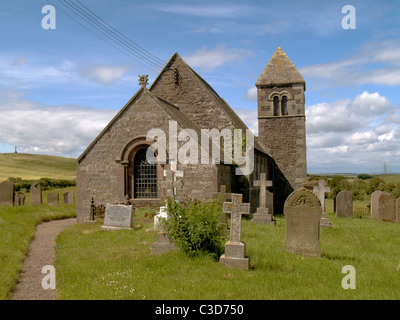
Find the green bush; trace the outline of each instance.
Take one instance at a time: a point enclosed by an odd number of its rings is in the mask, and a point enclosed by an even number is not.
[[[190,257],[194,257],[205,254],[211,256],[217,260],[223,252],[224,237],[226,236],[226,230],[224,226],[220,224],[220,217],[222,213],[222,208],[218,199],[207,202],[202,202],[198,200],[188,198],[182,203],[176,203],[173,198],[168,198],[166,204],[168,211],[168,219],[162,221],[162,228],[167,232],[170,239]]]
[[[41,178],[38,183],[42,186],[42,190],[48,190],[54,188],[64,188],[69,187],[76,186],[76,180],[57,179],[49,178]],[[26,191],[30,190],[30,188],[33,182],[37,181],[38,180],[23,180],[22,178],[18,177],[11,177],[7,178],[14,183],[15,189],[16,192],[22,190],[26,190]]]

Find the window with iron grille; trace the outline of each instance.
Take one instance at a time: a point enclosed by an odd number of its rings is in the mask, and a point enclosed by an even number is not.
[[[146,156],[147,149],[140,149],[136,154],[134,160],[134,198],[157,198],[157,164],[155,163],[153,164],[148,162]]]

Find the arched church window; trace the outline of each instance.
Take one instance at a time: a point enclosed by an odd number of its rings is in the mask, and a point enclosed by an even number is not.
[[[279,100],[278,96],[275,96],[273,99],[273,100],[274,116],[278,116],[279,114]]]
[[[135,155],[134,160],[134,198],[157,198],[157,165],[156,161],[148,161],[146,155],[148,148],[140,149]]]
[[[287,108],[287,96],[283,96],[282,98],[281,105],[281,109],[282,113],[280,114],[285,115],[289,114],[288,113]]]

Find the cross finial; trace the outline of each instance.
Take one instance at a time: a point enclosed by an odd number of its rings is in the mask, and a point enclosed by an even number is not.
[[[141,87],[146,87],[148,84],[148,75],[139,75],[139,85],[141,85]]]

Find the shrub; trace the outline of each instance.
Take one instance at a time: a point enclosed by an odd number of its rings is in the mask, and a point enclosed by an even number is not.
[[[220,224],[220,217],[222,213],[222,208],[218,199],[207,202],[202,202],[198,200],[188,198],[182,203],[176,203],[173,198],[168,198],[166,204],[168,211],[168,219],[162,221],[162,228],[167,232],[170,239],[190,257],[195,257],[205,253],[217,260],[223,252],[224,237],[226,232],[224,227]]]
[[[359,174],[358,176],[357,174],[357,179],[366,180],[374,178],[368,174]]]

